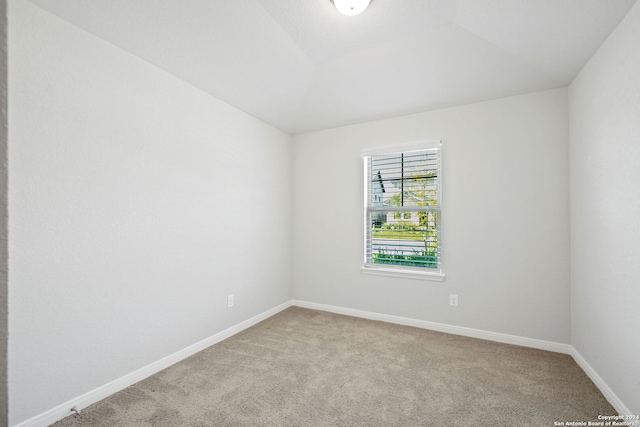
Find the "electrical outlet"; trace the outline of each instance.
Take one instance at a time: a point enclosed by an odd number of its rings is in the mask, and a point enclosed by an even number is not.
[[[234,295],[229,295],[227,298],[227,306],[228,308],[232,308],[234,305]]]
[[[456,294],[450,294],[450,306],[458,307],[458,295]]]

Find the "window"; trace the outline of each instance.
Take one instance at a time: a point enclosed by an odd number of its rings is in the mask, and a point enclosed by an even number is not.
[[[363,153],[365,168],[365,265],[361,271],[367,273],[427,278],[442,280],[441,255],[441,142],[399,146],[392,148],[372,150]]]

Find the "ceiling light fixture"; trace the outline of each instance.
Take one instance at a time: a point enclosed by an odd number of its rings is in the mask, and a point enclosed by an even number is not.
[[[341,13],[348,16],[354,16],[359,14],[363,12],[368,6],[371,0],[330,0],[335,6],[338,10]]]

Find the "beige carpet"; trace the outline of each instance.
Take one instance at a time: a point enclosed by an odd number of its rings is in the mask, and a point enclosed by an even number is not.
[[[596,421],[599,414],[612,415],[616,412],[570,356],[300,308],[292,307],[147,379],[54,424],[58,427],[75,426],[364,426],[553,426],[555,421]]]

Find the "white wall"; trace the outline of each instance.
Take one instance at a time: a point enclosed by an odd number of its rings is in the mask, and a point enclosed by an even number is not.
[[[9,1],[9,162],[10,338],[9,343],[10,425],[21,422],[291,299],[290,259],[291,255],[291,137],[235,109],[135,57],[84,32],[23,1]],[[227,310],[226,295],[234,293],[236,306]]]
[[[7,50],[6,23],[6,0],[0,0],[0,28],[4,29],[0,33],[0,103],[4,107],[0,109],[0,425],[7,423],[8,405],[7,374],[7,363],[8,301],[8,277],[7,268],[8,264],[7,195],[8,191],[7,150],[8,133],[7,128]]]
[[[634,414],[640,414],[640,244],[640,39],[640,3],[637,3],[572,83],[569,90],[570,107],[571,271],[572,323],[572,343],[575,348]]]
[[[294,262],[293,266],[294,298],[300,300],[563,343],[570,343],[568,199],[568,110],[566,89],[554,90],[294,136]],[[359,151],[364,148],[432,139],[443,140],[443,206],[442,227],[445,281],[440,282],[362,275],[359,270],[363,256],[363,167]],[[448,305],[448,293],[459,293],[459,308]]]

